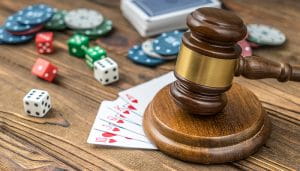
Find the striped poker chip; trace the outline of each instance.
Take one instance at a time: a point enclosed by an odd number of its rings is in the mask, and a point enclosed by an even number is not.
[[[151,57],[161,59],[168,60],[172,60],[177,58],[177,56],[175,55],[167,56],[161,55],[155,52],[153,48],[153,43],[154,39],[149,39],[145,41],[142,44],[142,49],[145,54]]]
[[[65,16],[67,13],[67,11],[61,10],[58,11],[57,10],[53,16],[50,21],[49,21],[45,24],[45,28],[49,30],[63,30],[67,28],[67,27],[64,20]]]
[[[175,30],[175,31],[163,33],[157,38],[153,41],[153,43],[154,51],[159,54],[162,55],[168,56],[169,55],[176,55],[179,51],[179,50],[181,43],[181,38],[183,34],[184,33],[178,30]]]
[[[36,4],[27,7],[21,10],[17,13],[17,21],[20,23],[28,25],[37,25],[42,24],[46,22],[51,19],[54,13],[54,9],[49,6],[44,4]]]
[[[77,9],[73,10],[72,10],[68,12],[64,19],[67,26],[72,29],[91,29],[96,27],[100,25],[103,21],[104,20],[102,14],[94,10],[82,8]]]
[[[35,36],[31,35],[22,35],[20,36],[14,35],[8,32],[2,27],[0,27],[0,40],[5,43],[8,44],[15,44],[24,43],[29,41]]]
[[[251,24],[247,25],[248,34],[248,38],[246,38],[250,41],[260,45],[279,45],[283,44],[286,40],[286,36],[279,30],[273,27],[267,26],[268,25],[256,24]]]
[[[77,30],[76,30],[77,32],[85,35],[91,37],[97,36],[101,36],[106,34],[110,32],[111,31],[113,27],[112,26],[112,21],[107,19],[104,19],[103,23],[96,27],[91,29]]]
[[[17,21],[17,16],[19,15],[14,14],[16,15],[9,16],[6,21],[4,25],[5,29],[8,31],[17,32],[21,32],[30,30],[33,26],[26,24],[22,24]]]
[[[128,59],[129,59],[135,63],[146,66],[153,67],[166,62],[164,61],[166,60],[155,58],[153,58],[149,56],[144,53],[141,47],[141,45],[136,45],[128,51]]]

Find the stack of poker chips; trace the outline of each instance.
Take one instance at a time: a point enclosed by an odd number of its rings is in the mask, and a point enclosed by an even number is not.
[[[32,5],[27,7],[8,17],[3,26],[0,27],[0,42],[4,44],[15,44],[24,43],[33,39],[35,33],[39,32],[43,27],[45,23],[51,19],[54,13],[54,9],[51,7],[47,5],[43,4],[35,4],[37,5]]]
[[[108,33],[112,30],[112,21],[108,19],[104,18],[102,14],[94,10],[90,9],[82,8],[78,8],[80,9],[75,9],[68,12],[65,16],[64,20],[66,24],[69,28],[74,30],[77,33],[87,36],[92,39],[102,36]]]
[[[169,32],[163,33],[156,38],[154,39],[149,39],[143,42],[142,44],[138,45],[134,45],[128,52],[128,59],[129,59],[135,63],[146,66],[151,67],[158,66],[156,65],[162,64],[168,61],[176,59],[180,48],[182,35],[183,35],[183,31],[177,30]]]
[[[94,10],[82,8],[72,10],[68,12],[64,10],[58,10],[53,8],[48,5],[44,4],[35,4],[26,7],[23,9],[8,17],[5,22],[0,28],[0,44],[18,44],[27,42],[33,39],[35,34],[40,31],[44,29],[54,31],[62,31],[71,28],[74,32],[85,35],[93,39],[94,39],[107,34],[112,30],[112,21],[103,17],[102,14]]]

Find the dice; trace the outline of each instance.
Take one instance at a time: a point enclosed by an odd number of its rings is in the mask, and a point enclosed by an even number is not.
[[[57,67],[52,64],[48,61],[41,58],[38,58],[35,63],[33,67],[32,68],[32,74],[37,76],[42,79],[47,80],[47,81],[52,82],[56,76],[58,71]]]
[[[37,51],[38,53],[43,54],[47,54],[52,53],[54,49],[53,46],[53,32],[42,32],[37,34],[35,40]]]
[[[76,57],[80,58],[84,58],[85,56],[85,52],[89,46],[89,38],[86,36],[78,34],[73,35],[68,41],[68,46],[69,54]]]
[[[106,51],[102,48],[98,46],[93,47],[89,48],[86,50],[85,59],[85,60],[87,64],[90,68],[93,68],[94,64],[94,62],[95,62],[106,57],[107,55]]]
[[[101,84],[105,85],[118,81],[119,78],[118,67],[117,63],[115,61],[108,57],[105,58],[100,60],[99,60],[94,63],[94,76]]]
[[[51,102],[49,94],[47,91],[35,89],[33,89],[29,91],[23,99],[23,102],[25,113],[31,116],[38,117],[44,117],[51,108]]]

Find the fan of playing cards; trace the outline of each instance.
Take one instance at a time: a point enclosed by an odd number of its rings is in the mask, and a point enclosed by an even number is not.
[[[143,116],[145,109],[148,104],[159,90],[171,82],[175,81],[175,76],[174,78],[173,71],[162,76],[142,84],[119,93],[119,98],[114,101],[102,101],[97,115],[89,136],[87,142],[91,144],[128,148],[151,149],[157,149],[156,146],[151,143],[145,135],[142,124]]]

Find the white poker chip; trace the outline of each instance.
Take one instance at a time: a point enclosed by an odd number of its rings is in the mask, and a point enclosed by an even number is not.
[[[151,57],[156,58],[168,60],[171,60],[176,59],[176,55],[166,56],[161,55],[155,52],[153,46],[153,41],[156,39],[149,39],[145,41],[142,44],[142,49],[145,54]]]
[[[104,19],[101,13],[98,12],[94,10],[82,8],[81,8],[70,11],[65,17],[65,22],[68,27],[72,29],[89,29],[94,28],[98,26],[102,23]]]
[[[248,25],[247,26],[248,34],[248,38],[247,39],[252,42],[262,45],[279,45],[283,44],[286,40],[286,36],[281,31],[277,29],[266,25],[258,24],[250,24]]]

